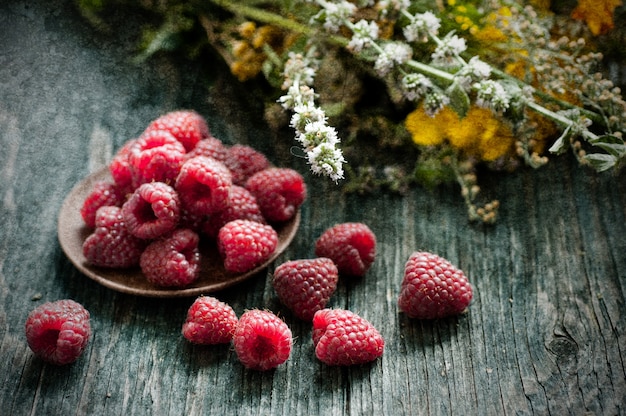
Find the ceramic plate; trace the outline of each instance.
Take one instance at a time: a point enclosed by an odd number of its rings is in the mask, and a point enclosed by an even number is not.
[[[121,292],[142,296],[153,297],[174,297],[197,296],[220,290],[244,281],[264,269],[282,253],[291,242],[298,228],[300,220],[300,212],[291,220],[276,228],[279,240],[277,248],[273,255],[265,263],[250,271],[242,274],[229,273],[224,268],[221,259],[214,243],[202,241],[200,247],[202,260],[201,267],[201,273],[199,279],[191,285],[180,289],[162,288],[152,284],[146,280],[139,268],[127,269],[111,269],[95,267],[87,263],[82,251],[82,244],[92,231],[84,223],[80,214],[80,209],[86,196],[90,193],[96,180],[111,180],[107,167],[87,177],[73,188],[64,201],[59,214],[58,225],[58,237],[63,250],[71,262],[85,275],[108,288]]]

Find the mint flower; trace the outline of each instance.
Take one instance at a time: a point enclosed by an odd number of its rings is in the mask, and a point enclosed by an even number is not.
[[[378,37],[379,29],[377,24],[373,21],[360,20],[360,21],[353,25],[352,26],[353,35],[347,47],[350,50],[356,53],[360,52],[363,48],[372,44]]]
[[[484,80],[473,85],[477,92],[476,105],[486,108],[489,108],[496,112],[503,112],[509,107],[510,101],[510,97],[500,82],[492,80]]]
[[[402,78],[401,83],[403,89],[404,97],[411,101],[415,101],[419,100],[424,97],[427,93],[433,89],[433,85],[432,81],[428,78],[421,74],[415,73],[408,73]]]
[[[421,42],[423,43],[428,41],[430,36],[437,36],[441,24],[440,19],[431,12],[427,12],[420,14],[412,15],[407,12],[405,15],[411,22],[403,28],[403,34],[407,41],[412,42]]]
[[[327,176],[336,182],[344,177],[343,167],[342,166],[345,160],[340,150],[328,143],[322,143],[307,153],[308,160],[311,165],[311,169],[313,173]]]
[[[448,35],[442,39],[440,41],[432,55],[433,64],[445,67],[457,66],[459,63],[459,55],[466,50],[467,47],[465,39],[461,38],[456,35]]]
[[[311,20],[316,20],[323,21],[323,27],[330,32],[337,32],[342,25],[356,12],[357,8],[354,4],[344,0],[342,0],[337,3],[321,0],[317,0],[317,3],[323,8]]]
[[[382,76],[386,75],[393,67],[396,64],[400,65],[405,63],[412,57],[412,50],[407,44],[398,42],[392,42],[385,44],[374,65],[375,70]]]

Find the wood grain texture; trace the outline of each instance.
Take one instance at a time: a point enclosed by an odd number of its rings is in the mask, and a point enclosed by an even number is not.
[[[94,414],[113,415],[194,415],[217,414],[258,415],[538,415],[626,415],[626,173],[596,175],[577,166],[569,157],[560,157],[541,170],[481,177],[484,192],[502,200],[500,221],[493,227],[470,226],[457,187],[441,187],[431,192],[417,188],[404,198],[390,195],[343,196],[333,184],[309,175],[304,161],[291,156],[289,133],[276,140],[262,124],[262,101],[253,99],[255,92],[219,75],[207,92],[205,68],[160,57],[147,66],[137,67],[128,62],[134,43],[131,32],[107,37],[95,34],[78,15],[71,2],[58,0],[35,5],[19,1],[0,5],[0,199],[0,413],[8,415]],[[383,357],[370,365],[348,368],[327,367],[314,358],[310,326],[294,318],[279,302],[267,278],[273,267],[244,283],[213,295],[231,304],[238,314],[255,307],[271,309],[284,317],[296,338],[291,358],[274,371],[262,373],[244,370],[230,346],[206,347],[189,345],[179,332],[191,299],[149,299],[114,292],[79,274],[61,251],[56,234],[57,214],[71,186],[102,165],[123,142],[139,133],[148,122],[167,110],[193,107],[206,116],[215,135],[228,143],[247,143],[265,152],[274,163],[304,172],[310,192],[302,211],[302,224],[291,246],[276,261],[313,257],[313,242],[328,226],[345,221],[364,221],[378,236],[378,253],[374,265],[362,279],[342,280],[329,306],[351,309],[371,321],[387,340]],[[432,250],[462,268],[475,286],[475,297],[469,311],[460,317],[433,321],[410,320],[398,312],[396,301],[406,259],[415,250]],[[94,337],[84,355],[73,366],[48,366],[33,356],[25,342],[23,327],[27,314],[42,302],[72,297],[91,312]]]

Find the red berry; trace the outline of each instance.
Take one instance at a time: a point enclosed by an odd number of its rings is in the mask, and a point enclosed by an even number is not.
[[[202,231],[212,238],[216,238],[220,228],[229,222],[238,219],[244,219],[254,221],[265,224],[266,221],[256,201],[256,198],[246,189],[237,185],[233,185],[230,192],[228,206],[224,209],[210,216],[202,225]]]
[[[140,265],[142,272],[148,281],[158,286],[167,287],[182,287],[187,286],[198,279],[200,271],[199,237],[196,233],[188,229],[177,229],[170,236],[156,240],[149,244],[140,256]]]
[[[228,204],[229,193],[232,185],[232,178],[230,173],[226,167],[220,162],[214,159],[202,156],[198,156],[188,160],[184,163],[176,180],[175,187],[178,192],[183,205],[184,209],[195,215],[208,215],[222,210],[226,208]]]
[[[91,228],[95,227],[95,217],[98,209],[103,206],[120,206],[123,204],[125,195],[118,187],[115,183],[104,180],[96,182],[81,206],[80,213],[86,225]]]
[[[255,196],[263,214],[269,222],[281,222],[289,220],[295,215],[297,210],[304,201],[307,193],[306,186],[303,178],[297,171],[287,168],[267,168],[252,175],[246,182],[246,188]]]
[[[311,321],[317,311],[323,309],[336,289],[338,280],[338,270],[334,263],[329,258],[316,258],[287,261],[276,268],[273,275],[272,284],[280,300],[300,319]]]
[[[81,304],[69,299],[44,303],[31,311],[25,323],[25,332],[28,345],[35,354],[47,362],[58,365],[68,364],[77,360],[87,346],[91,335],[90,314]]]
[[[268,370],[276,367],[283,363],[289,358],[293,343],[291,331],[284,321],[269,311],[255,310],[248,310],[241,316],[234,332],[233,343],[235,351],[239,359],[246,368],[257,370]]]
[[[209,128],[206,121],[201,115],[194,111],[186,110],[179,110],[170,112],[159,117],[150,123],[146,130],[148,132],[154,130],[163,130],[168,132],[178,140],[183,145],[187,152],[194,148],[199,141],[210,136]]]
[[[376,238],[374,234],[366,224],[355,222],[344,223],[338,224],[326,230],[318,239],[315,246],[315,254],[319,257],[329,257],[337,266],[340,274],[352,276],[360,276],[364,275],[374,261],[376,252]]]
[[[187,316],[182,328],[182,335],[189,341],[195,344],[213,345],[218,344],[229,343],[232,339],[235,328],[238,322],[237,316],[231,306],[213,297],[207,296],[201,296],[196,299],[187,312]]]
[[[275,251],[278,243],[278,237],[277,233],[271,226],[248,220],[235,220],[228,223],[221,228],[218,234],[218,250],[223,260],[225,269],[230,272],[239,273],[244,273],[253,269],[268,260]]]
[[[264,154],[247,145],[235,144],[229,148],[224,162],[228,169],[231,171],[233,179],[233,183],[238,185],[243,186],[249,177],[255,173],[269,167],[270,163]]]
[[[203,156],[212,158],[221,162],[224,162],[228,151],[226,146],[224,145],[222,141],[214,137],[209,137],[199,141],[192,150],[187,153],[185,157],[187,159],[198,156]]]
[[[121,212],[121,208],[112,206],[106,206],[98,209],[96,215],[94,232],[87,237],[84,242],[82,247],[84,255],[88,263],[94,266],[110,268],[123,268],[132,267],[138,265],[140,256],[145,246],[144,241],[134,236],[128,231]]]
[[[168,131],[156,130],[151,130],[142,134],[133,144],[129,150],[128,161],[132,176],[133,182],[133,186],[137,187],[143,183],[155,181],[170,183],[174,182],[180,170],[186,152],[184,146],[173,136]]]
[[[108,168],[113,180],[121,190],[129,191],[133,189],[132,176],[132,171],[128,160],[130,151],[136,140],[133,139],[126,142],[117,152],[109,163]]]
[[[464,311],[470,304],[472,297],[472,288],[465,274],[454,266],[447,260],[429,252],[413,252],[406,263],[404,275],[398,300],[399,309],[412,318],[425,319],[441,318],[458,314]]]
[[[165,234],[175,229],[178,224],[180,216],[180,202],[177,192],[170,186],[161,182],[142,183],[122,206],[122,213],[126,225],[131,234],[139,238],[146,239],[153,239]]]
[[[341,366],[368,363],[383,355],[384,345],[384,340],[378,331],[369,321],[350,311],[338,309],[323,309],[315,313],[313,320],[313,339],[316,357],[321,361],[329,365],[343,365]]]

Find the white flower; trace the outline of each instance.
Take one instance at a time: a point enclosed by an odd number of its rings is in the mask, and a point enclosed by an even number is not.
[[[341,150],[328,143],[322,143],[307,153],[308,162],[311,166],[311,171],[316,174],[325,175],[336,182],[344,177],[342,164],[346,162],[341,151]]]
[[[404,76],[401,81],[404,92],[404,96],[409,100],[416,101],[420,99],[432,90],[433,86],[432,81],[423,75],[415,73],[409,73]]]
[[[467,47],[464,39],[459,37],[456,35],[448,35],[442,39],[440,43],[436,48],[432,55],[433,64],[444,66],[455,66],[459,63],[457,59],[460,54],[465,51]]]
[[[295,83],[289,87],[287,94],[279,97],[278,102],[286,109],[291,109],[295,108],[295,106],[314,102],[316,95],[312,87],[305,85],[300,86],[298,83]]]
[[[353,35],[347,47],[350,50],[356,53],[360,52],[365,47],[373,43],[378,37],[379,29],[377,24],[373,21],[360,20],[360,21],[353,25]]]
[[[410,0],[380,0],[377,4],[377,8],[381,10],[381,15],[386,16],[390,12],[397,12],[402,10],[406,10],[410,5]]]
[[[402,64],[408,61],[412,55],[412,50],[407,44],[398,42],[387,43],[383,48],[383,50],[379,55],[374,66],[375,70],[382,76],[386,75],[391,70],[395,64]]]
[[[284,80],[282,87],[284,89],[288,89],[297,79],[300,84],[308,85],[312,85],[316,74],[316,69],[313,61],[298,53],[290,52],[284,66],[283,73]]]
[[[447,96],[435,91],[430,93],[425,97],[423,106],[425,111],[430,117],[434,117],[443,107],[449,104],[450,100]]]
[[[490,108],[494,111],[499,112],[505,111],[509,107],[510,101],[509,95],[504,88],[499,82],[492,80],[484,80],[473,85],[477,92],[476,104],[481,107]]]
[[[491,69],[490,65],[482,61],[477,56],[473,56],[470,60],[464,67],[455,74],[457,81],[465,91],[470,91],[473,82],[480,81],[488,78],[491,74]]]
[[[324,143],[334,146],[340,141],[335,128],[328,126],[324,120],[320,121],[315,121],[307,123],[304,128],[304,131],[299,133],[296,137],[296,140],[300,142],[305,151],[308,151]]]
[[[315,106],[314,103],[308,102],[309,103],[300,104],[296,105],[293,109],[294,113],[291,119],[290,126],[299,131],[304,131],[307,124],[314,122],[326,122],[326,117],[324,111],[320,108]]]
[[[323,20],[323,27],[330,32],[337,32],[342,25],[354,14],[357,9],[356,5],[345,0],[335,3],[328,1],[317,1],[322,6],[322,10],[311,19],[316,20]]]
[[[424,13],[415,15],[410,17],[410,23],[403,28],[403,33],[408,42],[412,42],[416,41],[423,42],[427,42],[429,38],[429,35],[437,35],[439,29],[441,24],[440,19],[431,12],[428,11]]]

